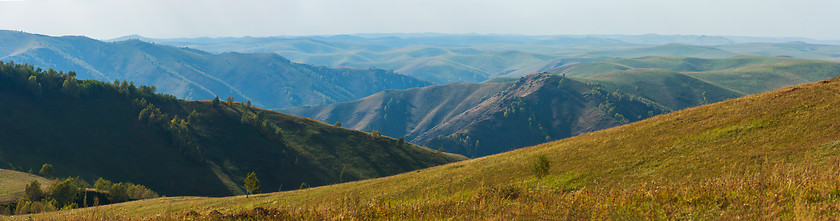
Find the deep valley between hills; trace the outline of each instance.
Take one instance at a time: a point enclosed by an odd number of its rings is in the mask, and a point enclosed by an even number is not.
[[[457,219],[461,220],[526,219],[825,219],[839,214],[837,127],[840,63],[835,62],[840,46],[794,42],[756,43],[731,39],[682,36],[595,36],[590,38],[462,35],[378,37],[374,36],[317,36],[297,38],[151,39],[135,36],[108,42],[77,36],[56,37],[0,30],[0,218],[15,220],[114,220],[137,219],[172,220],[220,220]]]

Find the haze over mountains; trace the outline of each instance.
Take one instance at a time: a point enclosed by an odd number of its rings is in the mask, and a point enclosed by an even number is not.
[[[682,56],[702,58],[724,58],[741,55],[782,56],[827,60],[840,57],[840,46],[827,44],[838,43],[833,41],[821,41],[803,38],[766,38],[727,36],[657,35],[606,35],[550,36],[481,35],[412,34],[360,34],[354,35],[289,37],[239,38],[152,39],[139,36],[128,36],[115,40],[138,39],[170,45],[197,48],[211,52],[276,53],[296,62],[332,66],[347,66],[365,68],[373,67],[393,70],[399,73],[440,84],[459,82],[482,82],[499,76],[520,77],[558,67],[565,64],[606,59],[617,57],[630,58],[649,56]]]
[[[76,70],[79,79],[92,79],[105,81],[128,80],[140,84],[156,86],[161,92],[171,94],[183,99],[196,100],[208,100],[218,96],[223,99],[229,96],[241,101],[250,100],[257,106],[265,108],[278,108],[294,106],[323,104],[354,100],[387,89],[401,89],[428,85],[430,83],[381,69],[333,68],[294,63],[276,54],[266,53],[228,53],[214,54],[193,49],[179,48],[135,40],[115,42],[103,42],[80,36],[53,37],[12,31],[0,31],[0,60],[31,64],[41,68],[54,68],[60,70]]]

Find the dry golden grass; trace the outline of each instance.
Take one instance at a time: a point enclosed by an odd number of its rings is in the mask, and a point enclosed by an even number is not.
[[[13,218],[100,220],[105,219],[149,219],[153,220],[238,218],[334,220],[405,219],[435,220],[453,218],[457,220],[567,219],[831,219],[840,213],[840,107],[840,80],[833,79],[684,110],[619,127],[487,157],[454,163],[389,177],[286,192],[219,198],[171,197]],[[531,173],[532,163],[541,155],[547,155],[551,162],[550,175],[538,180]]]

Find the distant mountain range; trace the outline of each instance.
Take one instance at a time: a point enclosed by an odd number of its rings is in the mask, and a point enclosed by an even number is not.
[[[295,63],[274,53],[228,53],[214,54],[194,49],[174,47],[134,40],[115,42],[104,42],[77,36],[53,37],[10,31],[0,31],[0,60],[32,64],[38,67],[77,71],[79,79],[92,79],[105,81],[126,80],[139,84],[154,85],[162,92],[174,95],[182,99],[197,100],[208,100],[218,96],[224,99],[229,96],[242,101],[251,100],[255,106],[266,108],[279,108],[295,106],[325,104],[358,99],[386,89],[402,89],[429,85],[428,82],[381,69],[357,68],[333,68]]]
[[[369,34],[326,36],[274,37],[152,39],[139,36],[128,36],[114,40],[138,39],[181,47],[197,48],[217,53],[230,52],[255,53],[277,53],[294,61],[319,65],[367,68],[373,67],[387,69],[439,84],[459,82],[481,82],[497,77],[520,77],[571,63],[616,58],[635,58],[649,56],[682,56],[702,58],[726,58],[739,55],[782,56],[827,60],[840,57],[840,46],[829,44],[840,44],[840,41],[823,41],[801,38],[765,38],[725,36],[679,35],[598,35],[552,36],[484,35],[453,35],[429,33],[425,34]]]
[[[257,174],[264,191],[297,189],[303,183],[314,186],[386,176],[461,160],[465,157],[435,151],[392,138],[346,129],[312,120],[254,107],[251,102],[219,101],[183,101],[169,95],[154,94],[154,88],[121,82],[116,84],[92,80],[76,80],[73,72],[56,72],[52,69],[38,70],[30,65],[0,63],[0,141],[0,167],[24,171],[31,169],[38,170],[44,162],[54,165],[58,177],[77,176],[91,182],[101,177],[118,182],[131,182],[141,184],[165,195],[185,195],[214,196],[243,194],[242,180],[250,171]]]
[[[284,109],[283,112],[315,119],[330,123],[340,122],[346,127],[366,131],[377,130],[388,136],[405,138],[413,143],[469,156],[484,156],[637,121],[658,114],[761,92],[796,84],[836,77],[840,71],[840,63],[824,61],[776,57],[741,56],[725,59],[706,59],[679,57],[649,57],[634,59],[619,58],[595,62],[572,64],[550,70],[556,74],[532,74],[519,79],[508,78],[492,83],[470,84],[460,83],[401,90],[385,91],[360,100],[319,106]]]

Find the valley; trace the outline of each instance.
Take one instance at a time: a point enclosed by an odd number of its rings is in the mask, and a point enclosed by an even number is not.
[[[806,217],[820,219],[832,217],[837,211],[835,207],[838,165],[836,120],[840,80],[835,78],[687,109],[646,119],[639,122],[495,155],[435,167],[389,177],[294,191],[264,194],[248,198],[240,196],[221,198],[187,197],[171,197],[117,204],[111,210],[123,212],[105,214],[96,208],[90,208],[37,215],[32,218],[71,217],[94,219],[157,217],[166,219],[209,218],[239,215],[243,217],[284,217],[288,219],[436,219],[445,218],[468,219],[595,219],[655,219],[664,217],[693,219],[730,218],[762,219],[769,218],[795,219]],[[533,163],[540,156],[547,156],[551,165],[546,176],[539,178],[532,174]]]
[[[446,219],[482,220],[489,219],[824,219],[837,213],[837,131],[834,124],[840,86],[840,50],[834,42],[809,39],[681,35],[600,35],[536,36],[464,34],[366,34],[292,37],[148,38],[137,35],[102,41],[82,36],[52,36],[0,30],[0,169],[0,211],[12,220],[40,219],[109,220],[140,219],[173,220],[263,219],[295,220]],[[136,187],[140,192],[120,200],[89,203],[88,193],[112,200],[111,187]],[[69,201],[51,202],[62,196],[55,189],[69,182],[84,193]],[[33,179],[42,183],[42,201],[30,200],[24,189]],[[56,167],[49,179],[33,174],[46,163]]]
[[[544,74],[532,74],[512,82],[471,84],[460,83],[379,93],[360,100],[319,106],[284,109],[283,112],[315,119],[328,123],[341,122],[344,127],[365,131],[377,130],[390,137],[404,137],[412,143],[473,157],[489,155],[608,128],[680,109],[712,103],[801,83],[811,82],[833,77],[840,73],[840,63],[814,60],[774,57],[740,56],[723,59],[708,59],[677,57],[646,57],[634,59],[619,58],[601,61],[567,65]],[[503,138],[496,134],[507,134]]]

